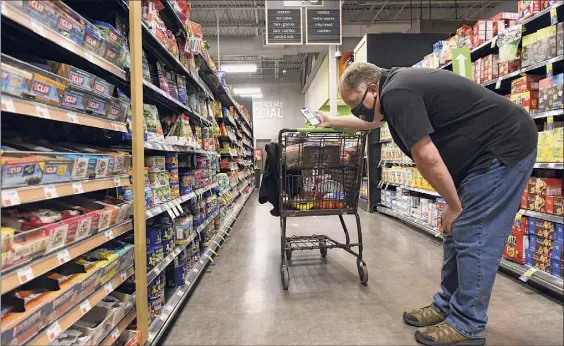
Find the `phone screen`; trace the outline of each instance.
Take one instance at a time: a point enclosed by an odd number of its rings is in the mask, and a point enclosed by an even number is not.
[[[316,116],[315,115],[309,108],[305,107],[301,109],[301,112],[303,115],[308,121],[308,122],[314,126],[316,126],[320,124],[320,123]]]

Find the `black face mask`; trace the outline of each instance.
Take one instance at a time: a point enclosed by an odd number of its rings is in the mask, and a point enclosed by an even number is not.
[[[365,107],[363,103],[369,90],[369,88],[367,88],[359,104],[356,106],[351,110],[352,114],[362,120],[369,122],[373,122],[374,120],[375,107],[376,103],[376,99],[374,99],[374,102],[372,108],[369,108]]]

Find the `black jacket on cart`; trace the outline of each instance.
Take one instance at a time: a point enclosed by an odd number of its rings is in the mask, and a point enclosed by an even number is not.
[[[280,210],[279,199],[281,191],[281,185],[279,175],[279,165],[280,161],[279,152],[279,145],[276,143],[270,143],[265,146],[265,149],[267,155],[265,163],[265,170],[262,177],[259,193],[259,203],[263,204],[268,202],[272,204],[273,208],[270,212],[273,216],[280,217]],[[282,178],[285,182],[288,174],[291,176],[291,181],[292,191],[286,191],[290,196],[292,198],[297,195],[301,189],[299,169],[292,169],[287,172],[286,167],[282,166]]]

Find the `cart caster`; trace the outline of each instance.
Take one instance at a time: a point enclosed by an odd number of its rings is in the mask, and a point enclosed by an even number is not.
[[[327,251],[326,242],[323,238],[322,240],[319,240],[320,251],[322,258],[326,258],[328,250]]]
[[[292,258],[292,250],[285,250],[286,254],[286,258],[287,260],[291,260]]]
[[[367,285],[368,279],[368,273],[366,265],[364,261],[358,260],[357,261],[357,266],[360,279],[362,285]]]
[[[280,269],[281,269],[281,279],[283,286],[284,290],[288,290],[290,277],[289,276],[289,271],[287,266],[283,265],[282,265]]]

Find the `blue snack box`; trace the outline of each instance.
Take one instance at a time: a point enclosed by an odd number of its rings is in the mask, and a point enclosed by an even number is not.
[[[57,29],[57,24],[58,14],[56,6],[52,1],[24,1],[23,5],[22,10],[31,17],[45,24],[49,27],[55,30]]]
[[[63,107],[81,111],[82,113],[85,109],[84,100],[84,94],[81,92],[72,90],[69,88],[64,91],[62,105]]]
[[[103,44],[104,40],[101,31],[95,26],[89,23],[85,23],[84,31],[84,35],[83,46],[87,49],[97,54],[103,53]]]
[[[88,113],[92,113],[94,115],[105,117],[106,115],[106,109],[109,102],[109,101],[93,96],[87,96],[86,99],[85,111]]]
[[[172,287],[176,287],[181,286],[185,284],[185,279],[186,267],[183,263],[178,263],[178,265],[169,265],[166,270],[167,285]]]
[[[114,90],[114,86],[102,79],[98,77],[95,77],[92,82],[92,88],[93,92],[94,92],[101,95],[109,97],[112,96],[113,90]]]
[[[69,159],[58,157],[53,157],[43,156],[45,161],[44,160],[42,183],[56,183],[67,182],[71,180],[71,174],[73,161]]]
[[[147,237],[146,241],[147,243],[147,247],[155,245],[162,245],[162,238],[163,240],[162,233],[162,229],[160,225],[156,225],[154,226],[150,226],[147,231]]]
[[[562,278],[562,266],[561,268],[562,263],[560,260],[556,260],[552,259],[551,272],[552,275],[559,278]]]
[[[56,26],[58,32],[63,36],[68,38],[72,41],[79,45],[82,45],[84,37],[84,24],[76,20],[66,13],[60,13],[57,19]]]
[[[32,73],[11,64],[7,64],[9,57],[2,54],[2,92],[4,93],[11,94],[17,96],[22,96],[29,93],[29,86],[33,77]]]

